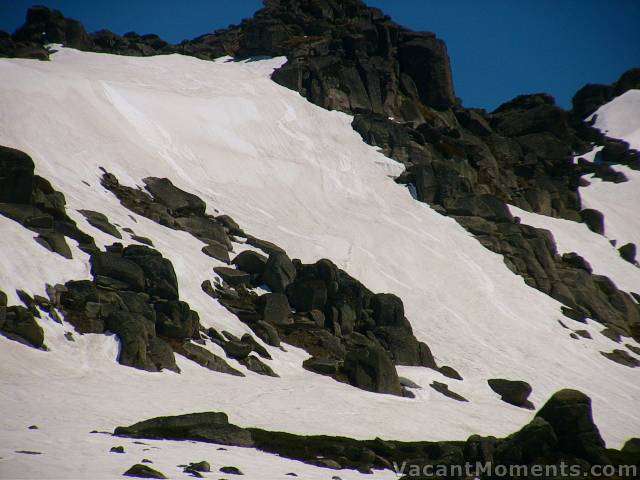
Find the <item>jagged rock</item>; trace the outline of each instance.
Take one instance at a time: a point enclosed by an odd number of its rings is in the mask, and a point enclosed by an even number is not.
[[[0,146],[0,203],[11,203],[26,204],[30,203],[32,194],[34,165],[33,160],[24,152],[11,148]]]
[[[391,394],[402,396],[402,390],[397,373],[387,354],[382,348],[371,345],[371,346],[354,349],[348,351],[344,361],[344,369],[350,383],[355,386],[362,389],[374,392]]]
[[[116,447],[111,447],[110,450],[111,453],[118,453],[122,454],[125,453],[125,450],[123,446],[114,446]]]
[[[291,308],[286,295],[282,293],[269,293],[261,296],[260,298],[260,302],[262,306],[262,315],[265,322],[274,325],[286,325],[292,323],[291,314]]]
[[[145,286],[144,272],[137,264],[116,254],[110,253],[97,253],[91,257],[91,273],[96,277],[104,277],[116,280],[123,284],[124,289],[129,289],[135,291],[143,291]]]
[[[253,337],[250,334],[246,333],[242,335],[240,342],[250,345],[252,347],[252,351],[256,353],[261,357],[265,359],[271,360],[272,358],[267,349],[263,346]]]
[[[618,249],[620,256],[625,260],[635,265],[636,259],[636,245],[633,243],[627,243]]]
[[[157,417],[134,424],[128,427],[116,427],[114,435],[135,438],[164,439],[177,440],[190,440],[247,447],[253,446],[253,440],[250,432],[229,423],[227,414],[216,412],[207,412],[166,417]]]
[[[204,246],[201,250],[204,254],[228,264],[230,263],[229,255],[229,251],[226,246],[214,240],[210,240],[208,244]]]
[[[603,235],[605,230],[604,223],[604,217],[600,211],[592,209],[583,209],[580,213],[582,219],[589,229],[598,234]]]
[[[123,475],[124,476],[134,477],[139,478],[149,478],[166,479],[167,477],[162,473],[146,465],[142,464],[135,464],[126,471]]]
[[[238,341],[232,341],[234,340],[226,342],[227,343],[223,344],[223,348],[228,356],[235,359],[241,360],[246,358],[253,350],[253,345]]]
[[[592,273],[592,268],[588,261],[587,261],[582,257],[574,252],[569,253],[562,254],[562,260],[566,263],[574,267],[574,268],[578,268],[584,270],[589,273]]]
[[[640,367],[640,360],[632,356],[627,352],[623,350],[615,349],[611,352],[600,352],[603,356],[615,362],[625,366],[633,368],[636,367]]]
[[[287,297],[291,306],[298,311],[302,311],[323,310],[327,300],[327,291],[326,284],[320,280],[313,280],[304,279],[298,280],[291,284],[286,289]]]
[[[555,393],[537,413],[535,418],[541,418],[550,424],[557,438],[559,451],[575,455],[594,464],[607,464],[604,448],[605,444],[600,435],[597,427],[593,422],[590,398],[578,391],[566,389]]]
[[[249,355],[245,357],[240,359],[239,358],[239,362],[252,372],[262,375],[274,377],[278,377],[278,375],[267,365],[254,355]]]
[[[405,322],[404,313],[404,306],[400,298],[392,294],[377,294],[372,297],[371,306],[373,319],[378,326],[395,326],[403,324]]]
[[[206,204],[197,196],[175,187],[169,179],[163,178],[148,177],[143,180],[147,189],[152,195],[155,200],[166,206],[177,216],[185,216],[191,214],[200,216],[205,214]]]
[[[513,405],[531,410],[535,408],[528,398],[532,390],[530,385],[523,381],[517,381],[501,379],[488,379],[488,383],[491,389],[500,395],[502,401]]]
[[[527,465],[533,462],[537,459],[552,457],[559,451],[558,446],[558,438],[552,426],[544,419],[540,417],[536,417],[527,425],[517,432],[508,437],[495,448],[494,456],[495,460],[501,464]]]
[[[252,250],[246,250],[239,253],[231,262],[240,270],[244,271],[250,274],[254,274],[261,275],[264,271],[268,258]]]
[[[35,319],[33,315],[27,308],[20,306],[10,306],[8,307],[1,307],[2,313],[0,316],[0,332],[9,338],[31,346],[37,348],[44,348],[44,333],[42,329]]]
[[[212,371],[217,372],[224,373],[236,376],[244,376],[244,374],[230,366],[225,360],[219,357],[208,350],[207,349],[190,342],[183,342],[178,346],[174,346],[176,352]]]
[[[102,213],[89,210],[78,210],[86,219],[88,223],[101,231],[119,239],[122,239],[122,236],[116,227],[110,223],[106,215],[102,214]]]
[[[177,278],[171,261],[163,257],[158,251],[143,245],[130,245],[125,247],[122,254],[124,259],[128,260],[138,265],[143,270],[145,281],[145,292],[154,297],[169,300],[177,300],[179,296],[179,290]]]
[[[216,267],[212,270],[218,275],[228,284],[234,287],[240,285],[247,285],[250,283],[251,279],[250,275],[246,272],[234,268],[226,267]]]
[[[445,376],[452,379],[459,380],[463,380],[463,378],[453,367],[447,366],[442,366],[436,369]]]
[[[296,268],[285,253],[274,252],[270,254],[263,273],[262,275],[264,283],[275,293],[283,293],[286,289],[293,281],[296,275]]]
[[[189,305],[185,302],[174,300],[170,301],[163,301],[155,303],[156,319],[156,326],[159,333],[168,337],[182,340],[185,339],[198,338],[199,327],[200,327],[198,314],[190,309]]]
[[[449,389],[448,385],[437,381],[433,381],[429,386],[436,391],[440,393],[449,398],[462,402],[469,402],[466,398],[454,392]]]
[[[118,357],[118,361],[120,364],[148,371],[158,371],[158,366],[155,365],[148,350],[149,344],[151,340],[155,335],[155,326],[152,321],[139,314],[135,314],[120,310],[112,313],[106,318],[106,328],[116,334],[120,340],[121,347]],[[155,358],[162,358],[160,355]],[[172,365],[175,366],[175,359]]]
[[[280,347],[280,338],[277,330],[270,324],[265,321],[257,321],[252,327],[257,336],[264,342],[269,345],[276,347]]]
[[[308,370],[319,374],[333,376],[338,374],[341,370],[342,362],[332,359],[319,358],[315,357],[311,357],[303,362],[303,367]]]

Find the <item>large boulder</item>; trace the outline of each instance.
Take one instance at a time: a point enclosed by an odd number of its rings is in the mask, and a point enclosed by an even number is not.
[[[148,177],[143,180],[147,189],[153,196],[155,200],[169,208],[172,213],[176,216],[180,216],[192,214],[197,215],[204,215],[206,208],[206,204],[197,196],[180,189],[172,184],[170,180],[166,178],[162,178]]]
[[[190,440],[245,447],[253,447],[253,439],[249,431],[229,423],[227,414],[218,412],[205,412],[167,417],[158,417],[137,423],[127,427],[117,427],[114,432],[115,435],[136,438],[180,440]]]
[[[264,272],[267,262],[267,257],[251,250],[246,250],[241,252],[231,261],[237,268],[250,274],[256,274],[260,275]]]
[[[260,296],[260,304],[262,307],[262,314],[264,322],[273,325],[285,325],[291,323],[291,308],[288,301],[287,296],[282,293],[268,293]]]
[[[535,409],[534,405],[527,399],[531,393],[532,389],[528,382],[502,379],[497,378],[495,379],[489,379],[488,383],[492,390],[500,395],[502,401],[520,407],[530,409]]]
[[[321,280],[306,279],[296,281],[287,287],[286,291],[289,302],[297,311],[323,310],[327,300],[327,288],[325,282]]]
[[[152,357],[149,353],[149,345],[153,337],[155,337],[155,327],[152,321],[145,317],[139,314],[134,314],[124,311],[117,311],[110,314],[106,320],[106,326],[108,330],[116,334],[120,341],[120,349],[118,357],[118,362],[123,365],[132,367],[148,371],[155,372],[159,370],[158,366],[154,363]],[[166,368],[171,368],[173,365],[167,365]],[[157,355],[156,359],[161,357]]]
[[[404,306],[401,299],[393,294],[381,293],[374,295],[371,301],[371,308],[373,312],[373,318],[377,326],[398,326],[404,324],[405,320],[404,313]]]
[[[0,146],[0,203],[15,203],[28,204],[31,200],[34,174],[34,164],[32,159],[24,152],[11,148]]]
[[[156,327],[159,334],[172,338],[182,340],[194,338],[198,338],[200,325],[198,313],[193,311],[186,302],[175,300],[169,301],[155,302],[156,320]]]
[[[103,283],[96,277],[105,277],[121,282],[123,289],[127,289],[135,291],[143,291],[145,287],[145,279],[144,272],[141,267],[134,262],[115,253],[108,253],[98,252],[91,256],[91,272],[99,283]]]
[[[551,425],[558,440],[558,450],[571,454],[595,464],[608,464],[605,453],[605,445],[597,427],[593,422],[590,398],[581,392],[569,389],[565,389],[555,393],[539,411],[535,417],[543,419]]]
[[[279,293],[283,293],[286,289],[293,281],[296,275],[296,268],[288,256],[284,253],[275,252],[270,254],[263,273],[263,282],[274,292]]]
[[[397,372],[387,353],[381,348],[374,345],[349,350],[345,358],[344,365],[345,372],[350,383],[354,386],[373,392],[390,394],[402,396],[402,389]]]
[[[0,307],[0,330],[7,337],[37,348],[44,348],[44,332],[32,314],[27,308],[20,306],[12,306],[10,307]]]
[[[179,294],[177,277],[173,267],[171,261],[165,258],[157,251],[149,247],[142,245],[128,245],[123,252],[123,258],[132,262],[139,266],[142,270],[146,281],[145,292],[154,297],[170,300],[177,300]]]

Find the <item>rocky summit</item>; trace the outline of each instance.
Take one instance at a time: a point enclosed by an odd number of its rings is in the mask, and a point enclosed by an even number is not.
[[[88,32],[82,23],[44,5],[28,8],[23,26],[0,36],[0,399],[7,412],[0,441],[0,475],[4,478],[165,478],[239,476],[256,479],[499,478],[499,470],[463,473],[466,464],[505,468],[510,478],[565,478],[567,469],[583,478],[638,478],[640,474],[640,272],[636,252],[640,237],[640,68],[630,69],[609,86],[585,82],[566,111],[548,93],[524,93],[490,111],[467,107],[456,95],[449,52],[437,33],[412,31],[359,0],[268,0],[252,18],[174,45],[153,34]]]

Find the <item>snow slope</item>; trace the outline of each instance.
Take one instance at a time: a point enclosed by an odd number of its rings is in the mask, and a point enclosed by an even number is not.
[[[615,166],[615,170],[623,172],[630,181],[619,184],[613,184],[591,176],[587,178],[592,184],[579,190],[585,207],[597,209],[605,215],[605,234],[609,239],[617,240],[617,247],[631,242],[640,247],[640,214],[637,207],[640,203],[640,171],[636,171],[624,166]],[[629,143],[631,148],[640,150],[640,90],[630,90],[602,107],[595,112],[596,119],[595,126],[610,137],[623,139]]]
[[[594,417],[609,447],[620,447],[627,438],[640,434],[640,371],[610,362],[598,353],[618,346],[597,332],[603,328],[597,323],[579,324],[562,317],[559,303],[528,286],[506,268],[501,257],[486,250],[454,221],[413,200],[407,189],[392,181],[403,168],[362,142],[350,126],[351,118],[343,113],[325,111],[268,79],[284,58],[239,63],[225,58],[210,63],[178,55],[138,58],[85,53],[63,48],[48,62],[0,59],[0,144],[24,150],[34,158],[37,172],[66,195],[69,214],[103,246],[114,240],[90,226],[76,210],[89,208],[106,214],[112,222],[153,239],[157,249],[173,262],[180,284],[180,296],[199,312],[201,323],[240,334],[248,328],[201,291],[200,282],[213,276],[214,261],[200,252],[202,244],[184,232],[172,231],[123,209],[115,197],[100,186],[100,165],[116,175],[123,184],[134,185],[146,176],[168,177],[178,186],[205,199],[209,210],[231,215],[249,233],[274,241],[305,262],[327,257],[374,291],[399,294],[418,339],[428,342],[439,363],[454,366],[466,380],[452,381],[431,370],[399,366],[399,373],[424,386],[415,400],[365,392],[301,369],[306,352],[287,346],[287,353],[270,347],[273,368],[282,378],[261,377],[246,371],[246,379],[213,373],[180,358],[181,373],[146,373],[116,364],[117,341],[102,335],[77,335],[74,343],[64,339],[64,328],[45,318],[42,322],[50,352],[37,351],[0,337],[0,402],[11,415],[0,419],[0,476],[25,478],[36,474],[69,478],[69,471],[97,478],[113,476],[135,462],[115,459],[107,451],[113,440],[98,441],[88,431],[105,430],[155,416],[202,411],[225,411],[235,424],[295,432],[416,440],[464,439],[471,433],[502,435],[511,433],[530,420],[533,413],[502,403],[486,384],[488,377],[526,380],[534,387],[531,399],[538,407],[558,388],[577,388],[593,398]],[[74,247],[73,261],[50,254],[32,240],[33,233],[0,216],[0,286],[16,304],[15,287],[43,295],[45,284],[90,277],[87,256]],[[184,445],[180,455],[166,457],[167,465],[201,460],[208,447]],[[471,400],[463,404],[440,395],[426,386],[435,378]],[[279,478],[290,463],[275,458],[260,479]],[[588,329],[594,340],[573,340],[557,320],[576,328]],[[307,478],[329,478],[335,473],[308,468]],[[43,450],[43,455],[16,455],[14,451]],[[72,452],[72,467],[58,458]],[[41,426],[41,431],[26,430],[31,423]]]

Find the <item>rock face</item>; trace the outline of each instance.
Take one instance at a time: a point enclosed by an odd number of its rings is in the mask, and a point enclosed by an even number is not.
[[[223,413],[213,412],[208,412],[168,417],[159,417],[137,423],[128,427],[117,427],[113,434],[126,437],[139,438],[185,440],[201,441],[226,445],[233,445],[245,447],[253,447],[253,441],[250,432],[229,423],[227,415]]]
[[[45,248],[54,252],[66,258],[72,258],[72,252],[66,241],[66,237],[75,240],[80,248],[86,252],[91,252],[97,250],[93,238],[79,229],[76,224],[66,213],[65,197],[62,193],[55,190],[47,180],[34,174],[34,162],[26,153],[13,149],[0,146],[0,214],[17,222],[39,235],[33,239]]]
[[[586,460],[593,464],[606,463],[605,444],[601,437],[592,417],[590,398],[577,390],[561,390],[550,399],[537,414],[536,418],[544,419],[552,427],[558,442],[558,449],[563,452],[569,453]]]

